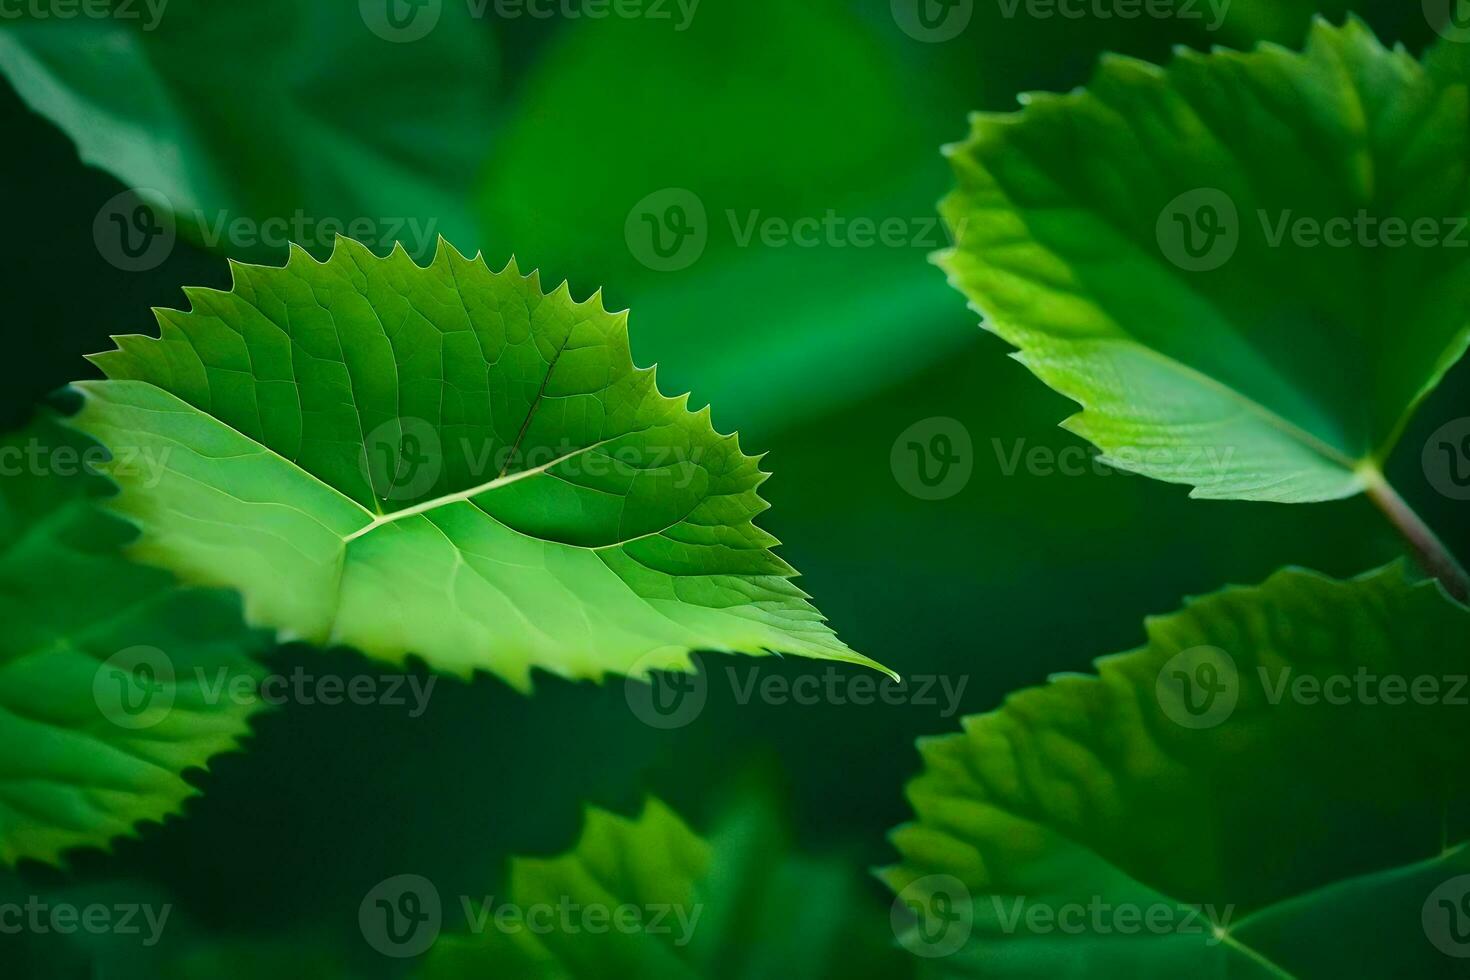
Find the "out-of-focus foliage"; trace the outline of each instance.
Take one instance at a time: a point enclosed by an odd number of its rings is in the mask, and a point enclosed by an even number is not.
[[[964,733],[922,741],[925,770],[907,789],[918,818],[893,834],[904,861],[883,875],[917,917],[908,944],[936,956],[936,976],[1034,977],[1064,972],[1080,977],[1222,975],[1256,978],[1407,974],[1445,977],[1453,962],[1421,927],[1421,907],[1439,882],[1470,870],[1464,817],[1466,716],[1460,703],[1470,611],[1397,565],[1345,583],[1299,570],[1281,571],[1258,588],[1226,590],[1149,621],[1146,647],[1097,662],[1097,676],[1067,675],[1009,697],[1000,711],[964,719]]]
[[[827,664],[697,656],[709,684],[704,710],[682,729],[653,730],[630,711],[623,689],[547,680],[530,701],[493,679],[439,686],[423,717],[392,708],[295,704],[259,719],[252,754],[222,756],[186,820],[121,843],[114,855],[76,854],[73,886],[31,865],[4,882],[9,894],[176,903],[175,919],[156,950],[116,936],[81,944],[28,936],[18,968],[44,978],[100,969],[110,980],[255,972],[262,976],[400,976],[405,970],[366,946],[357,919],[359,901],[381,881],[410,870],[433,878],[446,896],[502,893],[508,854],[562,854],[575,846],[584,801],[629,814],[651,790],[696,827],[718,827],[722,796],[753,761],[766,763],[774,793],[790,801],[795,853],[842,852],[847,868],[892,861],[881,832],[909,816],[897,788],[920,767],[911,738],[954,730],[956,714],[991,710],[1006,693],[1136,642],[1139,611],[1177,608],[1180,596],[1263,579],[1285,561],[1348,576],[1399,553],[1393,535],[1362,499],[1297,509],[1187,500],[1181,489],[1095,466],[1089,446],[1054,424],[1073,408],[1014,363],[924,258],[927,247],[732,246],[726,209],[792,217],[928,218],[953,181],[937,147],[964,136],[967,111],[1011,109],[1020,90],[1065,91],[1088,80],[1104,50],[1167,62],[1172,44],[1248,46],[1260,37],[1299,47],[1312,12],[1308,3],[1235,0],[1218,32],[1178,20],[1004,17],[1000,4],[976,3],[969,27],[948,42],[923,44],[897,27],[889,0],[768,8],[732,0],[703,0],[690,31],[707,19],[720,37],[679,44],[671,25],[496,18],[464,21],[448,2],[441,22],[453,35],[395,47],[370,35],[352,4],[292,13],[195,59],[200,74],[170,81],[234,93],[174,102],[228,108],[251,97],[251,65],[271,66],[258,85],[311,75],[300,104],[329,107],[434,148],[445,104],[475,105],[451,131],[455,204],[437,217],[457,246],[571,275],[577,296],[605,283],[612,306],[632,306],[635,362],[657,361],[670,390],[690,389],[777,474],[761,491],[774,507],[764,520],[849,643],[915,680],[940,677],[957,690],[953,711],[936,683],[936,703],[795,703],[749,695],[750,678],[825,679]],[[1,408],[19,422],[38,396],[77,377],[79,356],[104,348],[111,333],[142,330],[148,305],[175,305],[181,283],[231,285],[221,263],[186,239],[152,271],[118,270],[99,254],[92,227],[101,207],[135,178],[79,165],[72,143],[10,91],[0,104],[8,138],[0,169],[13,229],[1,253],[11,274]],[[709,241],[700,259],[681,271],[646,269],[630,251],[625,219],[650,192],[697,185],[708,195]],[[891,466],[894,441],[911,425],[940,415],[960,422],[974,442],[971,481],[949,500],[921,500],[905,490]],[[227,178],[247,182],[296,153],[281,112],[253,113],[229,134],[255,156]],[[1414,489],[1420,461],[1406,450],[1391,461],[1416,503],[1451,542],[1470,540],[1464,505]],[[1357,3],[1385,41],[1403,40],[1416,55],[1434,35],[1416,3]],[[1463,414],[1470,374],[1461,364],[1424,406],[1402,441],[1419,447],[1444,420]],[[349,679],[369,669],[354,655],[291,646],[269,659],[268,670]],[[801,872],[770,916],[800,912],[806,931],[830,935],[838,908]],[[291,72],[250,50],[369,53],[373,66],[318,72],[308,53]],[[866,937],[887,943],[888,894],[857,882],[851,902],[878,913]],[[335,218],[343,204],[314,190],[264,206]],[[824,143],[842,126],[856,151],[890,171],[850,167]],[[544,191],[510,202],[499,183],[510,173]],[[303,43],[305,16],[320,20],[335,43]],[[791,157],[763,162],[757,148],[780,153],[765,128],[790,141]],[[576,159],[533,159],[532,145],[582,151]],[[638,177],[676,151],[684,172]],[[867,74],[904,87],[899,100],[866,84]],[[181,26],[202,5],[171,0]],[[0,41],[23,43],[22,25],[4,23]],[[364,141],[332,161],[376,156]],[[349,200],[343,218],[384,210]],[[477,77],[461,85],[442,76],[466,67]],[[724,77],[688,53],[700,45]],[[685,147],[668,119],[696,134]],[[739,64],[761,65],[760,78],[740,76]]]
[[[469,247],[476,236],[465,205],[492,144],[497,111],[497,62],[493,40],[472,22],[464,4],[444,3],[437,30],[414,43],[391,43],[372,33],[352,5],[328,6],[280,0],[170,0],[162,5],[128,4],[138,19],[9,19],[0,30],[0,68],[27,104],[54,122],[75,142],[82,161],[105,169],[168,215],[186,240],[241,258],[284,258],[287,239],[322,256],[331,250],[332,228],[347,234],[352,221],[367,221],[384,249],[398,239],[418,255],[432,254],[436,231]],[[252,229],[242,235],[231,228],[242,220]]]
[[[53,862],[75,847],[107,847],[115,837],[135,834],[135,825],[177,813],[197,791],[184,772],[205,767],[213,757],[238,747],[260,705],[254,684],[261,671],[250,658],[266,648],[266,638],[241,626],[238,597],[229,593],[186,588],[166,573],[135,567],[123,555],[135,532],[125,522],[103,513],[97,501],[107,486],[93,471],[103,457],[101,448],[47,420],[0,440],[0,456],[7,471],[0,487],[0,746],[0,867],[26,859]],[[54,473],[8,472],[26,458],[49,460]]]
[[[512,858],[506,895],[480,904],[464,935],[441,938],[426,964],[424,980],[461,980],[502,975],[532,978],[723,978],[753,980],[771,976],[889,978],[904,972],[904,957],[882,940],[882,911],[871,907],[860,884],[861,872],[841,861],[793,855],[773,811],[756,795],[725,816],[706,841],[698,837],[666,806],[652,799],[634,819],[590,809],[576,848],[554,858]],[[608,927],[585,928],[590,916],[599,920],[607,910]],[[485,928],[497,914],[504,926]]]
[[[1172,44],[1299,42],[1314,10],[1301,0],[1179,4],[1188,14],[1158,18],[1035,16],[1013,3],[973,3],[962,31],[929,44],[902,31],[890,0],[719,0],[659,5],[666,17],[545,18],[495,15],[501,6],[432,0],[400,31],[378,20],[376,3],[320,10],[274,1],[243,6],[214,0],[171,0],[152,30],[147,21],[7,23],[0,31],[0,65],[25,99],[76,139],[83,157],[172,211],[184,236],[234,256],[278,258],[285,248],[274,220],[304,218],[305,246],[320,256],[357,219],[380,252],[395,239],[425,258],[438,231],[465,253],[561,271],[585,294],[606,285],[610,303],[639,310],[638,361],[668,363],[670,383],[717,407],[720,426],[770,434],[900,380],[963,345],[973,322],[922,260],[948,240],[932,216],[949,181],[935,148],[958,135],[967,110],[1008,105],[1019,90],[1077,84],[1105,50],[1162,59]],[[1430,31],[1391,3],[1365,3],[1419,46]],[[652,234],[685,246],[667,262],[653,250]],[[236,217],[251,222],[242,236],[227,231]]]

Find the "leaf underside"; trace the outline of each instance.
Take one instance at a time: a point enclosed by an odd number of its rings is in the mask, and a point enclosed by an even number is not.
[[[894,889],[923,903],[949,875],[963,884],[973,916],[973,934],[938,972],[996,977],[1113,976],[1125,963],[1133,976],[1226,976],[1442,975],[1454,963],[1430,943],[1420,923],[1421,907],[1437,884],[1470,870],[1464,770],[1470,759],[1470,717],[1463,706],[1470,614],[1433,583],[1415,582],[1397,565],[1345,583],[1300,570],[1282,570],[1260,587],[1231,589],[1190,603],[1181,612],[1148,620],[1145,648],[1098,661],[1098,676],[1067,675],[1013,696],[997,712],[965,719],[964,733],[920,742],[926,771],[908,787],[917,820],[893,833],[904,862],[882,874]],[[1082,908],[1080,929],[1026,927],[1032,907],[1054,914]],[[1168,910],[1163,928],[1135,928],[1096,907],[1144,914],[1155,906]],[[1204,683],[1232,686],[1217,708],[1203,697]],[[1418,677],[1436,684],[1437,697],[1412,694]],[[1181,714],[1184,699],[1216,714]],[[1393,676],[1403,687],[1379,686]]]
[[[123,487],[116,508],[143,531],[134,556],[170,568],[186,580],[241,590],[249,619],[317,644],[345,644],[396,664],[413,652],[438,669],[465,675],[485,669],[525,690],[534,667],[575,679],[689,668],[689,651],[779,652],[872,665],[840,642],[791,579],[794,570],[771,551],[777,540],[755,526],[764,474],[733,437],[715,433],[707,413],[658,393],[653,370],[634,368],[628,350],[627,315],[606,313],[598,296],[576,303],[564,287],[545,295],[536,273],[496,272],[442,244],[432,264],[421,269],[400,249],[383,259],[341,238],[324,264],[296,249],[284,269],[235,264],[232,292],[187,288],[191,311],[157,310],[161,337],[121,336],[117,349],[94,358],[109,380],[78,383],[85,405],[73,423],[115,452],[108,473]]]
[[[1337,28],[1318,21],[1303,54],[1268,45],[1251,53],[1182,51],[1168,69],[1121,57],[1107,57],[1089,87],[1066,95],[1032,94],[1019,114],[976,114],[969,139],[946,149],[960,186],[941,206],[958,244],[938,260],[994,332],[1020,349],[1015,356],[1051,387],[1084,406],[1065,426],[1099,445],[1109,463],[1192,488],[1193,496],[1303,502],[1352,496],[1390,452],[1412,411],[1463,353],[1470,338],[1470,243],[1464,222],[1470,200],[1470,106],[1465,85],[1430,73],[1402,50],[1387,51],[1359,21]]]

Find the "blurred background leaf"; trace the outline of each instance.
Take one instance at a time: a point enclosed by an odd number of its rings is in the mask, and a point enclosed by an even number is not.
[[[1161,60],[1175,43],[1299,41],[1313,10],[1301,0],[1196,0],[1173,19],[1082,18],[986,0],[948,41],[925,44],[902,31],[889,0],[721,0],[661,5],[662,17],[534,17],[521,5],[432,0],[398,29],[373,0],[345,8],[307,8],[276,0],[242,6],[215,0],[170,0],[153,23],[141,5],[135,20],[23,20],[0,31],[0,65],[24,100],[75,138],[83,160],[109,170],[142,200],[171,210],[179,235],[230,255],[255,260],[281,257],[284,220],[297,241],[321,257],[343,229],[382,252],[396,238],[419,257],[431,252],[435,233],[498,264],[513,253],[554,280],[569,277],[578,297],[604,286],[614,308],[633,308],[635,355],[661,364],[666,383],[717,407],[716,423],[760,437],[907,378],[966,343],[974,321],[923,258],[947,243],[933,213],[950,180],[936,147],[961,135],[969,109],[1007,107],[1021,90],[1078,85],[1105,49]],[[691,245],[671,266],[650,255],[649,235],[685,200]],[[1423,18],[1378,0],[1387,27],[1419,45],[1431,34]],[[101,205],[119,228],[144,221],[130,197]]]
[[[369,243],[379,246],[395,226],[411,253],[432,256],[435,230],[454,240],[472,242],[475,234],[464,205],[495,136],[497,59],[492,39],[460,4],[447,4],[435,30],[417,42],[393,43],[373,34],[356,10],[280,0],[164,0],[156,12],[140,1],[125,6],[137,19],[62,19],[47,17],[8,21],[0,36],[0,67],[23,100],[73,139],[82,162],[105,169],[151,204],[167,209],[183,238],[242,259],[280,261],[286,253],[286,237],[322,258],[331,248],[333,222],[341,232],[353,221],[370,222]],[[253,229],[240,234],[230,230],[237,220]]]
[[[901,784],[919,769],[914,736],[954,731],[958,714],[992,709],[1007,692],[1141,641],[1141,618],[1232,582],[1255,583],[1286,562],[1348,577],[1400,554],[1399,542],[1364,500],[1308,508],[1188,501],[1183,489],[1092,468],[1084,443],[1054,425],[1072,409],[1011,360],[925,259],[926,248],[737,247],[724,210],[775,216],[925,217],[951,185],[937,146],[963,135],[969,109],[1011,109],[1018,91],[1082,85],[1104,49],[1164,61],[1173,43],[1245,45],[1256,34],[1296,46],[1311,16],[1307,4],[1236,0],[1221,32],[1177,21],[1005,18],[996,3],[977,3],[969,28],[945,43],[923,44],[896,27],[888,0],[796,5],[703,0],[689,31],[639,23],[491,18],[461,25],[459,42],[501,53],[473,97],[496,100],[487,122],[472,114],[455,136],[485,154],[461,202],[492,261],[514,253],[584,293],[605,283],[610,303],[629,306],[637,360],[661,360],[664,382],[715,404],[720,429],[742,428],[748,452],[770,451],[765,522],[846,640],[907,676],[942,675],[959,694],[954,714],[945,704],[740,703],[749,665],[730,657],[702,657],[710,682],[704,711],[684,729],[652,729],[630,712],[621,683],[598,687],[543,680],[530,700],[489,679],[439,685],[423,718],[389,707],[290,706],[259,721],[251,754],[221,759],[183,821],[150,829],[111,858],[81,854],[75,879],[25,867],[23,888],[146,886],[172,895],[191,925],[165,937],[171,954],[199,941],[325,943],[363,977],[402,972],[362,942],[357,904],[382,879],[409,871],[431,877],[447,895],[498,889],[507,854],[564,852],[575,841],[583,802],[630,814],[647,791],[661,796],[695,827],[712,827],[753,766],[787,811],[798,851],[845,854],[854,868],[891,862],[885,830],[909,816]],[[128,183],[78,163],[72,144],[7,89],[0,98],[10,153],[0,156],[0,184],[13,232],[3,243],[10,355],[0,361],[0,408],[13,428],[45,392],[88,372],[79,355],[107,347],[106,334],[147,328],[149,305],[180,305],[182,283],[229,286],[223,262],[183,240],[154,269],[128,273],[105,260],[92,234],[97,212]],[[698,191],[711,221],[705,254],[686,270],[657,273],[630,255],[625,224],[633,204],[667,186]],[[1388,474],[1454,548],[1470,545],[1470,513],[1427,485],[1418,450],[1445,421],[1470,414],[1470,365],[1461,364],[1420,411]],[[924,501],[906,492],[890,456],[899,433],[929,417],[955,418],[974,444],[970,483],[947,500]],[[1416,3],[1359,3],[1384,38],[1420,50],[1433,35]],[[402,46],[376,40],[350,5],[312,13],[371,56],[392,61]],[[369,669],[355,654],[283,648],[271,667],[350,675]],[[213,77],[249,77],[251,60],[239,41],[215,43],[201,67]],[[252,152],[292,155],[295,138],[260,114]],[[759,678],[824,677],[821,666],[776,660],[759,665]],[[438,100],[461,99],[433,61],[395,83],[434,78]],[[390,131],[394,126],[371,86],[354,90],[363,114]],[[305,12],[278,21],[272,44],[295,51]],[[202,104],[216,114],[251,95],[224,86]],[[891,896],[875,881],[864,892],[883,929]],[[1082,475],[1063,476],[1047,463],[1065,450]],[[173,0],[166,17],[190,18],[185,0]],[[721,295],[720,317],[693,315]],[[715,38],[690,37],[707,19]]]

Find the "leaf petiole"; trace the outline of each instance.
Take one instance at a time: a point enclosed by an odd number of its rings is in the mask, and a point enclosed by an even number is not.
[[[1470,576],[1446,545],[1388,482],[1377,466],[1364,466],[1361,471],[1367,495],[1411,545],[1417,559],[1424,570],[1438,579],[1455,598],[1462,602],[1470,602]]]

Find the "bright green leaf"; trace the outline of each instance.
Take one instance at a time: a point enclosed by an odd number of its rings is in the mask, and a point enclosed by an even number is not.
[[[942,206],[960,244],[941,263],[998,334],[1021,349],[1016,356],[1049,385],[1084,406],[1065,426],[1096,443],[1118,467],[1193,486],[1197,496],[1314,502],[1358,493],[1390,452],[1409,416],[1470,343],[1470,234],[1467,229],[1470,100],[1463,85],[1441,86],[1405,52],[1387,50],[1356,20],[1339,29],[1319,21],[1302,55],[1268,45],[1251,54],[1182,52],[1167,70],[1118,57],[1107,60],[1088,89],[1062,96],[1034,95],[1018,115],[976,115],[970,139],[949,149],[960,187]]]
[[[512,265],[498,274],[444,246],[427,269],[399,250],[383,260],[344,238],[328,263],[296,251],[282,269],[236,265],[234,291],[188,289],[192,312],[158,311],[162,338],[120,337],[118,349],[94,358],[110,380],[78,384],[86,403],[75,423],[119,454],[109,472],[124,488],[117,508],[143,529],[135,554],[195,582],[240,589],[249,619],[317,644],[345,644],[396,664],[413,652],[437,668],[465,675],[483,668],[525,689],[536,666],[573,679],[688,668],[690,650],[794,654],[871,665],[840,642],[791,579],[795,572],[771,551],[776,539],[755,526],[764,474],[733,437],[715,433],[707,412],[659,394],[652,370],[634,368],[628,350],[627,315],[606,313],[598,296],[576,303],[564,285],[549,295]],[[158,462],[147,475],[128,458]]]
[[[496,65],[485,25],[472,22],[464,3],[435,4],[437,21],[427,35],[405,43],[374,34],[367,21],[372,4],[300,4],[285,0],[170,0],[163,4],[139,1],[127,16],[9,20],[0,31],[0,68],[31,108],[49,118],[76,142],[82,161],[105,169],[172,216],[180,236],[235,256],[284,257],[288,240],[325,255],[334,230],[368,238],[350,223],[367,220],[375,246],[401,239],[414,253],[431,254],[437,232],[466,245],[477,240],[466,204],[491,143]]]
[[[1465,707],[1470,611],[1397,565],[1345,583],[1300,570],[1281,571],[1260,587],[1232,589],[1188,603],[1183,611],[1147,621],[1148,645],[1098,662],[1098,676],[1067,675],[1013,696],[995,713],[965,719],[965,733],[921,742],[926,771],[908,788],[918,819],[893,834],[904,862],[883,875],[919,920],[904,942],[948,975],[1112,977],[1125,968],[1129,976],[1308,977],[1350,975],[1442,976],[1453,967],[1430,895],[1444,882],[1470,871],[1464,770],[1470,759],[1470,716]]]
[[[262,650],[265,637],[244,629],[236,597],[181,587],[164,573],[131,565],[120,551],[134,533],[121,521],[100,511],[94,502],[105,481],[76,474],[86,455],[101,450],[52,424],[42,424],[0,440],[7,475],[0,479],[0,745],[0,864],[29,859],[55,862],[70,848],[105,845],[145,821],[160,821],[197,793],[182,774],[237,746],[258,703],[249,653]]]

